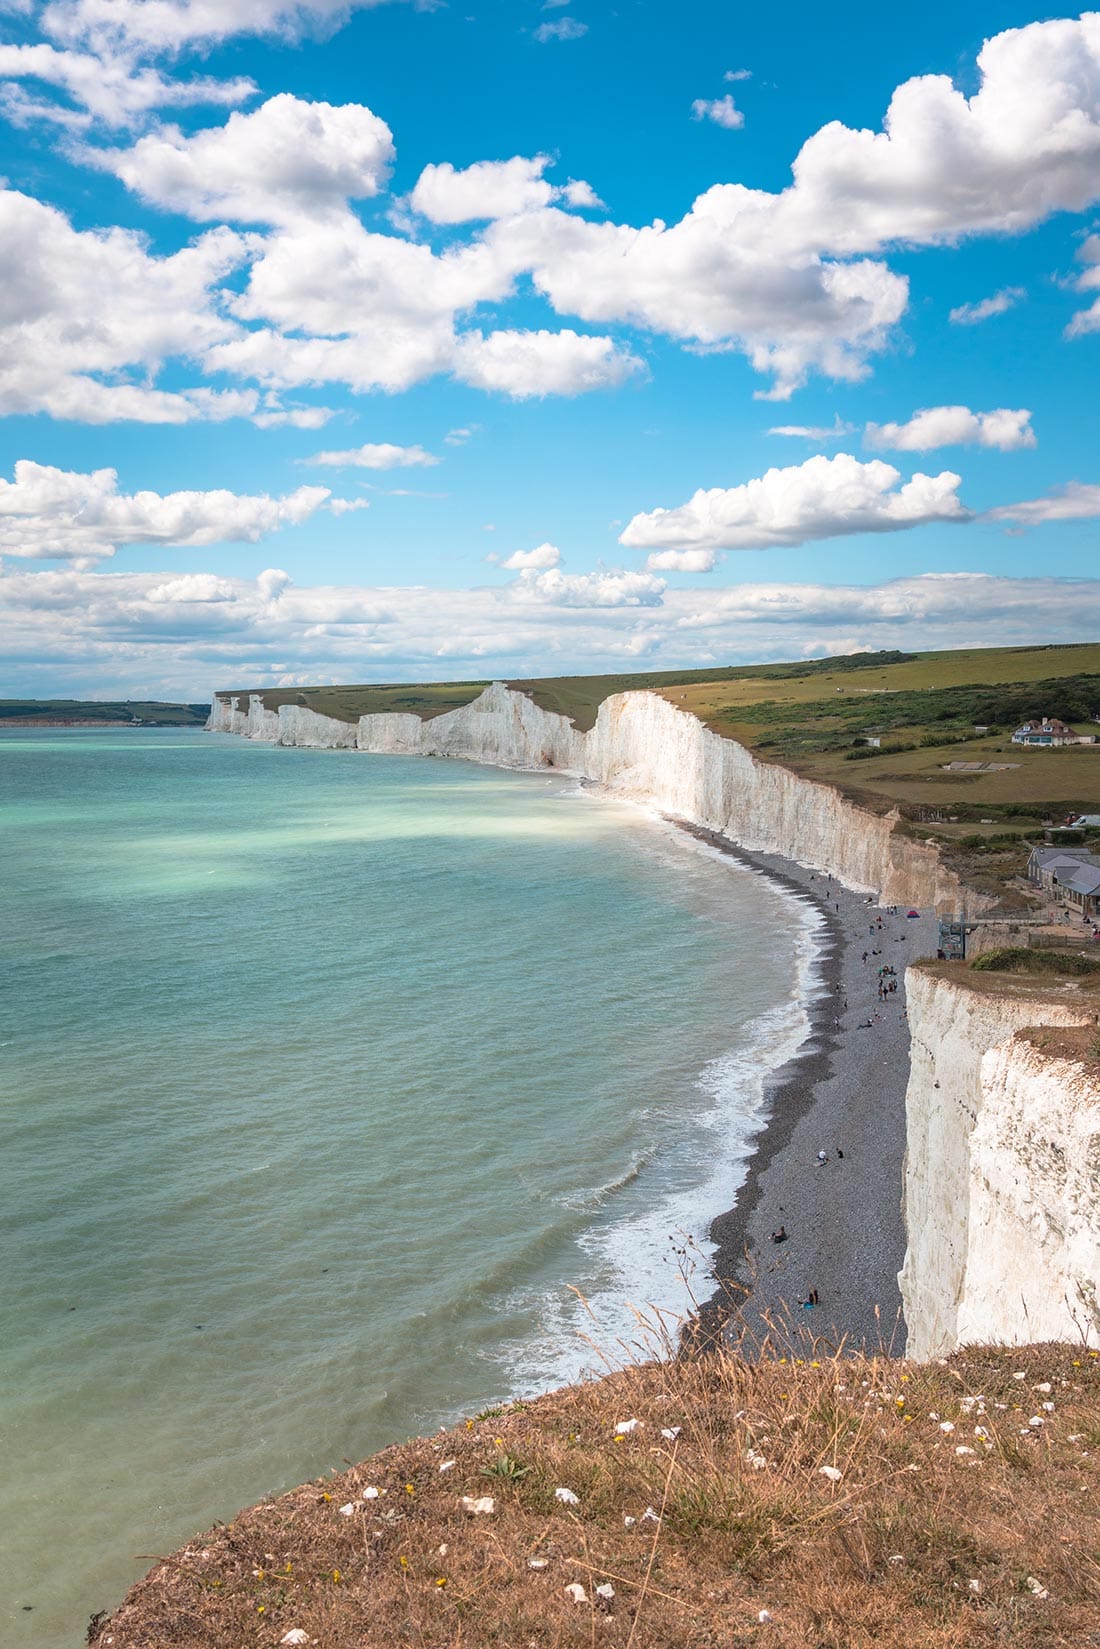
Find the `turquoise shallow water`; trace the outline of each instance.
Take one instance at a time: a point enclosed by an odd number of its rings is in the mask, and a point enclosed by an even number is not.
[[[759,1108],[762,1071],[790,1050],[805,1024],[796,989],[809,944],[806,915],[763,880],[715,858],[640,813],[554,777],[496,772],[458,763],[285,750],[187,731],[36,731],[0,735],[0,1122],[0,1642],[42,1649],[77,1649],[91,1611],[113,1604],[156,1555],[246,1503],[505,1396],[566,1380],[594,1360],[581,1331],[610,1348],[633,1333],[628,1301],[683,1305],[672,1237],[704,1234],[709,1218],[731,1203]],[[592,1301],[599,1329],[580,1311],[570,1283]]]

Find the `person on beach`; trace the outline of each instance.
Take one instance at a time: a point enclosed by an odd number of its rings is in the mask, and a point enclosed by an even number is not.
[[[778,1228],[771,1233],[771,1240],[777,1244],[784,1242],[788,1239],[785,1230],[785,1226],[781,1224]]]
[[[817,1161],[818,1165],[825,1165],[828,1161],[828,1155],[824,1150],[820,1150],[817,1154]]]

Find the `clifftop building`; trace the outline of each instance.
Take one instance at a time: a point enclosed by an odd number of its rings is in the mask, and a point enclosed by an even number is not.
[[[1014,744],[1042,747],[1055,747],[1078,744],[1094,744],[1096,740],[1093,734],[1078,734],[1067,724],[1058,718],[1043,717],[1029,720],[1015,730],[1010,741]]]

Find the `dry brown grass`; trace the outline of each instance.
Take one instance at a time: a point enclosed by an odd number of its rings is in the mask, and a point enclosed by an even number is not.
[[[248,1510],[155,1566],[114,1615],[89,1633],[97,1649],[273,1649],[297,1628],[319,1649],[617,1646],[621,1649],[726,1649],[751,1644],[829,1649],[1100,1645],[1100,1364],[1096,1352],[1065,1346],[966,1351],[942,1363],[816,1356],[803,1358],[723,1355],[649,1362],[396,1446],[345,1472]],[[470,1515],[461,1496],[495,1498],[493,1515]]]

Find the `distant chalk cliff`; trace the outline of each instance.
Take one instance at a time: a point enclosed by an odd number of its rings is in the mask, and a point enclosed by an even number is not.
[[[267,710],[259,697],[215,697],[208,728],[284,745],[359,749],[368,752],[457,757],[510,768],[553,768],[594,780],[621,794],[726,835],[746,848],[779,853],[880,897],[885,902],[955,909],[963,896],[956,876],[944,869],[935,848],[897,834],[893,815],[881,816],[859,808],[833,789],[757,759],[744,747],[706,729],[698,719],[657,694],[643,691],[613,695],[601,704],[594,728],[582,734],[563,716],[541,709],[526,695],[496,683],[469,704],[426,721],[413,714],[386,713],[363,716],[355,725],[293,705]]]

